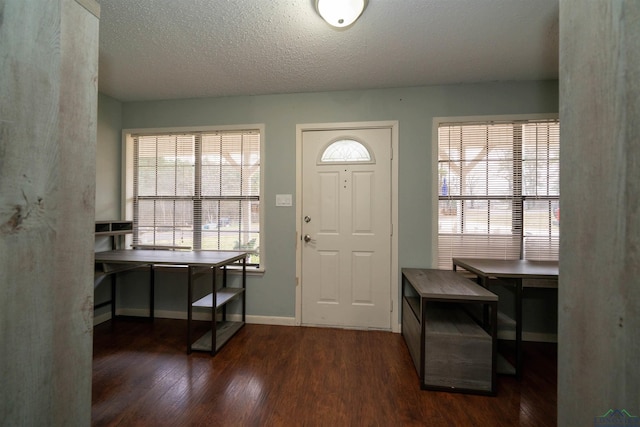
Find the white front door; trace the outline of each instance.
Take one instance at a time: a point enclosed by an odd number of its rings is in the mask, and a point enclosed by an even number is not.
[[[372,129],[302,131],[302,183],[301,262],[302,324],[354,328],[391,329],[391,151],[392,141],[390,128]]]

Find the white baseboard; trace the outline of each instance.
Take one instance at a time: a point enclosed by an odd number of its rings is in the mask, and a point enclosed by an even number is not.
[[[249,324],[274,325],[285,326],[296,326],[294,317],[247,315],[245,321]],[[557,343],[557,334],[547,333],[528,332],[524,331],[522,335],[523,341],[540,342]],[[155,317],[160,318],[187,320],[187,313],[180,311],[156,310]],[[138,317],[148,317],[148,309],[118,309],[118,315]],[[515,341],[515,331],[504,330],[498,332],[498,339]],[[94,326],[104,322],[111,318],[111,313],[107,312],[94,317]],[[211,320],[210,313],[194,312],[193,315],[194,320],[205,321]],[[241,320],[241,314],[227,314],[229,320],[237,321]],[[401,327],[398,325],[398,333],[401,333]]]
[[[288,317],[266,316],[258,316],[246,315],[246,322],[252,324],[272,325],[287,326],[295,326],[295,317]]]

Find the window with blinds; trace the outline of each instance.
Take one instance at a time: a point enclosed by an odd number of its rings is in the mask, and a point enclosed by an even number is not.
[[[249,264],[260,265],[260,172],[261,150],[260,132],[256,130],[196,132],[130,135],[133,141],[133,218],[134,226],[133,245],[177,246],[206,250],[244,250],[252,252]]]
[[[507,122],[440,123],[438,127],[438,175],[439,179],[438,234],[438,268],[452,269],[452,257],[470,257],[508,259],[557,260],[559,244],[559,162],[560,148],[558,119],[548,120],[523,120]]]

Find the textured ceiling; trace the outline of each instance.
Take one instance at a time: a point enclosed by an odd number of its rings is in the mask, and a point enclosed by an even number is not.
[[[558,75],[558,0],[371,0],[360,19],[348,30],[337,30],[328,26],[315,12],[313,0],[101,0],[99,68],[99,91],[122,101],[345,90],[491,81],[557,79]]]

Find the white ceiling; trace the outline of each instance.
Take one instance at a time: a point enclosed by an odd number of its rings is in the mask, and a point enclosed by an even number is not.
[[[328,26],[315,12],[313,0],[101,0],[99,66],[99,90],[121,101],[125,101],[383,88],[471,82],[552,79],[558,79],[558,0],[372,0],[358,21],[348,30],[337,30]]]

